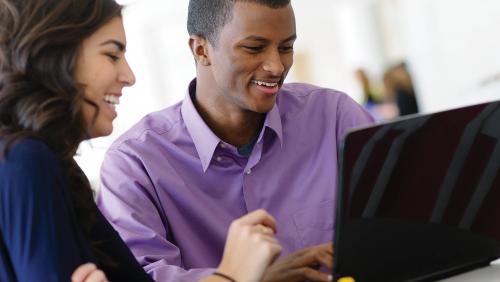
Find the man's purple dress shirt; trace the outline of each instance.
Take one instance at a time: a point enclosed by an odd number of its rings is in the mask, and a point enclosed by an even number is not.
[[[357,103],[343,93],[306,84],[285,84],[278,94],[276,104],[266,116],[264,126],[249,158],[240,156],[237,148],[219,139],[206,124],[196,110],[189,94],[195,92],[196,83],[193,81],[184,100],[174,106],[148,115],[115,141],[107,153],[101,169],[101,187],[97,199],[98,206],[131,249],[139,262],[156,281],[195,281],[211,272],[220,262],[230,221],[261,207],[271,213],[277,220],[277,237],[283,248],[283,256],[303,248],[332,241],[333,232],[338,145],[345,132],[351,128],[372,123],[372,118]]]

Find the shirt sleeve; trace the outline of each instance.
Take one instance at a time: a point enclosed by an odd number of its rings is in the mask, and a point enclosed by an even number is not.
[[[348,131],[357,128],[374,124],[374,118],[360,105],[346,94],[343,94],[340,98],[337,107],[337,122],[336,126],[337,134],[337,144],[341,144],[342,140]]]
[[[90,251],[77,226],[68,196],[62,172],[55,157],[46,145],[37,141],[24,141],[11,149],[6,159],[0,160],[0,228],[10,265],[9,267],[1,266],[5,269],[10,268],[10,272],[15,276],[17,281],[70,281],[71,274],[77,266],[86,262],[93,261]]]
[[[159,201],[149,177],[139,157],[127,152],[113,148],[106,153],[101,169],[101,186],[97,198],[97,204],[103,214],[117,231],[128,246],[146,272],[152,276],[154,280],[168,282],[197,281],[201,278],[209,275],[215,270],[210,268],[190,269],[185,269],[183,265],[180,250],[172,241],[169,233],[168,220]]]

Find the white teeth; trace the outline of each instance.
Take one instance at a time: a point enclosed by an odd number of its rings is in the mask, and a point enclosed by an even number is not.
[[[114,106],[114,105],[118,105],[119,103],[119,97],[112,95],[105,95],[104,98],[105,102],[106,102]]]
[[[270,83],[262,81],[254,80],[252,80],[252,83],[259,85],[259,86],[274,87],[278,85],[278,83]]]

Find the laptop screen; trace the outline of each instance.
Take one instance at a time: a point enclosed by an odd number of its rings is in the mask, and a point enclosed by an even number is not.
[[[351,276],[357,281],[432,281],[487,264],[500,256],[500,101],[467,107],[432,114],[409,117],[392,122],[351,132],[346,136],[341,147],[341,154],[335,230],[334,277]]]

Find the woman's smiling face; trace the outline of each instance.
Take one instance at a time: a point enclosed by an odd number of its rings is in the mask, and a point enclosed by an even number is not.
[[[88,102],[84,102],[82,106],[85,123],[87,127],[90,138],[105,136],[111,134],[113,127],[112,121],[116,118],[117,114],[114,106],[118,103],[124,87],[133,85],[135,82],[135,77],[125,58],[126,38],[122,18],[118,16],[111,20],[83,41],[77,60],[75,72],[75,80],[83,86],[86,99],[92,102],[99,108],[98,115],[96,116],[96,108]]]

